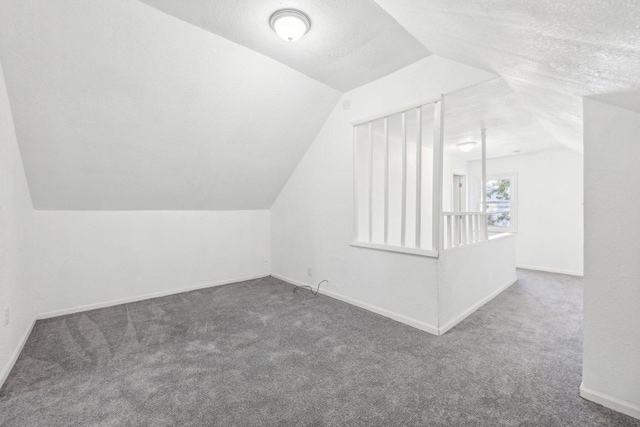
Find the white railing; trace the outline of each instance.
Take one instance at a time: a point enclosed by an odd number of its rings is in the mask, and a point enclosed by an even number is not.
[[[443,212],[443,242],[444,250],[488,240],[488,231],[486,219],[486,213],[482,212]]]

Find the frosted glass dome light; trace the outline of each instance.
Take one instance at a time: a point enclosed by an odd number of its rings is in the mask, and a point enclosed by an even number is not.
[[[459,150],[463,152],[468,152],[470,151],[476,146],[477,142],[473,141],[466,141],[468,142],[463,142],[456,145]]]
[[[291,9],[286,9],[275,12],[270,19],[270,24],[273,30],[284,40],[290,42],[294,42],[302,38],[310,29],[310,21],[302,12]]]

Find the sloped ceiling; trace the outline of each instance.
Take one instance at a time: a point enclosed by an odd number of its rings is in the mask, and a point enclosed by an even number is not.
[[[170,16],[140,2],[129,0],[90,1],[34,0],[3,0],[0,4],[0,60],[3,64],[16,130],[35,209],[62,210],[160,210],[183,209],[221,210],[269,208],[337,101],[341,93],[270,58]]]
[[[562,147],[553,135],[546,131],[501,77],[447,95],[445,101],[445,151],[468,160],[481,160],[481,130],[485,129],[487,133],[487,154],[489,158],[528,153]],[[455,145],[468,141],[473,141],[478,143],[473,150],[466,153],[461,152]]]
[[[528,150],[527,146],[550,147],[554,140],[580,152],[582,145],[582,96],[591,96],[628,108],[640,109],[637,95],[640,89],[640,3],[636,0],[420,0],[288,1],[120,0],[82,2],[59,0],[0,0],[0,52],[16,130],[34,204],[37,209],[72,210],[200,209],[204,210],[268,209],[341,95],[340,91],[377,78],[432,53],[501,75],[506,85],[486,86],[484,94],[470,94],[466,111],[461,110],[461,128],[485,123],[497,143],[500,127],[504,132],[502,150]],[[297,7],[312,15],[312,31],[295,46],[278,40],[265,21],[276,8]],[[465,137],[463,129],[458,136],[450,132],[451,141]],[[449,130],[456,129],[452,114]]]
[[[433,53],[496,73],[503,77],[543,128],[568,147],[578,150],[582,148],[582,105],[580,97],[640,89],[640,3],[636,0],[477,0],[374,0],[428,48]]]
[[[346,91],[370,82],[430,55],[426,48],[374,2],[370,0],[293,0],[279,1],[235,0],[141,0],[146,3],[178,18],[273,58],[315,79],[339,90]],[[276,10],[290,8],[302,10],[311,20],[311,30],[299,41],[292,44],[280,39],[269,26],[269,18]]]

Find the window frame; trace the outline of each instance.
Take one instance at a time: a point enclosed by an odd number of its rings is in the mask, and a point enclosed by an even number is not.
[[[493,173],[486,176],[486,182],[482,191],[486,192],[486,183],[493,180],[505,179],[509,179],[511,183],[510,194],[511,198],[508,202],[510,206],[510,226],[494,226],[488,225],[488,213],[486,218],[488,230],[490,232],[497,232],[518,233],[518,176],[517,172],[510,172],[508,173]],[[487,201],[486,202],[487,206],[491,203],[496,203]],[[485,213],[486,211],[486,207],[484,207]]]

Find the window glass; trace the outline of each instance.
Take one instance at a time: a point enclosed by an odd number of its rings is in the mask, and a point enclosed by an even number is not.
[[[486,188],[485,188],[487,204],[487,225],[495,231],[515,231],[515,196],[516,192],[515,185],[516,181],[515,176],[493,176],[487,178]]]

